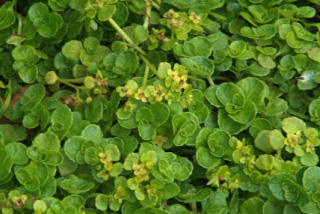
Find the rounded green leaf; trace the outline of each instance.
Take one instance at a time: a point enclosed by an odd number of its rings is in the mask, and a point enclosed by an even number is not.
[[[279,173],[278,173],[272,176],[269,181],[269,188],[271,192],[277,199],[281,200],[285,200],[285,192],[282,187],[283,183],[288,179],[295,182],[296,179],[295,176],[289,173],[283,172]]]
[[[215,167],[219,165],[221,163],[221,159],[217,157],[214,157],[207,148],[203,147],[199,147],[196,151],[196,158],[199,165],[205,168]]]
[[[316,192],[319,188],[320,190],[320,167],[314,166],[315,167],[310,167],[304,172],[302,181],[303,183],[304,188],[308,191]]]
[[[282,122],[282,129],[287,133],[296,133],[298,131],[304,131],[306,127],[306,125],[303,120],[300,119],[296,117],[287,117],[289,118],[285,118]]]
[[[224,105],[225,105],[228,103],[232,104],[233,102],[233,97],[237,94],[243,94],[242,90],[236,85],[232,83],[228,82],[229,83],[225,82],[227,83],[221,83],[223,84],[219,85],[216,91],[216,95],[219,101]]]
[[[271,155],[260,155],[256,160],[256,166],[258,169],[268,171],[272,170],[274,163],[275,158]]]
[[[264,202],[262,199],[255,197],[254,198],[246,199],[248,200],[244,201],[240,208],[242,214],[263,214],[263,210]]]
[[[117,9],[115,5],[111,5],[107,4],[103,6],[99,11],[97,15],[99,21],[103,21],[103,22],[108,20],[109,19],[115,14],[116,10]]]
[[[13,164],[20,165],[26,165],[28,162],[27,152],[27,148],[24,144],[20,143],[13,142],[6,145],[6,146],[9,156],[12,158]]]
[[[79,41],[75,40],[71,40],[64,44],[64,46],[62,48],[62,54],[66,57],[68,58],[71,57],[78,59],[80,59],[80,53],[83,48],[82,43]]]
[[[88,140],[98,145],[102,142],[103,136],[103,134],[100,126],[92,124],[91,124],[87,126],[82,130],[81,135],[82,136]]]
[[[25,186],[26,189],[30,191],[34,191],[40,188],[40,183],[38,178],[34,176],[27,170],[23,168],[15,172],[15,174],[18,180],[21,184]]]

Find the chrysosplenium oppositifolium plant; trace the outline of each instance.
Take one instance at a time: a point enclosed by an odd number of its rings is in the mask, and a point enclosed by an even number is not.
[[[134,214],[190,214],[194,213],[211,214],[320,214],[319,127],[320,123],[320,47],[319,0],[104,0],[31,0],[27,1],[7,1],[0,9],[0,102],[0,212],[6,214],[20,213],[75,214],[113,213]]]

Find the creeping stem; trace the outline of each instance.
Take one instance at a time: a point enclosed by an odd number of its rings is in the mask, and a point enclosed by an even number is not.
[[[151,13],[151,9],[150,0],[145,0],[146,4],[146,14],[143,26],[144,26],[144,28],[148,29],[150,19]]]
[[[214,83],[211,77],[208,77],[207,79],[211,87],[212,85],[213,87]]]
[[[77,86],[69,82],[76,82],[74,81],[73,81],[69,79],[70,80],[63,79],[59,79],[59,82],[69,86],[75,89],[77,94],[77,98],[80,99],[80,96],[79,89],[86,89],[85,87]],[[76,80],[78,79],[73,79]]]
[[[17,34],[20,35],[22,34],[22,26],[23,22],[22,24],[22,18],[20,14],[17,15],[18,21],[18,25]]]
[[[112,18],[109,18],[108,20],[109,22],[120,34],[129,44],[131,46],[136,49],[139,53],[139,56],[142,61],[145,62],[146,66],[159,77],[157,70],[155,68],[144,55],[147,53],[134,43],[134,42],[121,28]],[[145,74],[145,78],[147,76],[148,78],[148,75]],[[151,8],[150,9],[151,11]]]
[[[158,4],[152,1],[152,6],[158,10],[160,11],[160,6],[158,5],[162,2],[158,1],[158,2],[161,2]]]
[[[114,27],[127,42],[139,52],[144,55],[146,54],[146,52],[136,45],[132,40],[120,27],[112,18],[109,18],[108,20],[110,24]]]
[[[149,66],[146,65],[144,76],[142,86],[142,88],[146,88],[144,87],[146,86],[149,74]]]
[[[1,119],[4,113],[8,107],[10,103],[12,95],[12,83],[11,79],[9,79],[8,86],[8,94],[6,98],[5,102],[3,106],[0,110],[0,117]]]
[[[143,61],[146,63],[147,67],[149,67],[151,70],[153,72],[160,78],[157,71],[152,64],[151,64],[147,58],[146,58],[141,54],[139,54],[139,56],[142,60]]]

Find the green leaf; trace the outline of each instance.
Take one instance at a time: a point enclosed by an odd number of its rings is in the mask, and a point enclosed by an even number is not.
[[[304,131],[306,128],[306,124],[300,119],[296,117],[287,117],[289,118],[285,118],[282,122],[282,129],[287,133],[295,133],[300,130],[300,131]]]
[[[162,194],[164,199],[167,200],[172,198],[176,196],[180,193],[180,189],[179,185],[178,185],[175,183],[166,183],[164,187],[164,188],[161,189]]]
[[[266,153],[271,153],[275,150],[271,147],[269,140],[269,136],[270,132],[269,130],[263,130],[258,134],[254,140],[255,147],[265,152]]]
[[[85,148],[89,148],[90,146],[94,146],[94,143],[87,140],[86,138],[78,136],[73,136],[66,141],[64,145],[64,150],[69,159],[76,163],[83,164],[85,163],[84,156],[84,152]]]
[[[319,63],[320,63],[320,55],[319,57],[320,53],[320,48],[314,48],[310,49],[307,53],[309,58]]]
[[[226,131],[230,134],[236,134],[247,128],[249,126],[246,124],[241,124],[236,122],[229,117],[227,112],[225,110],[221,109],[218,112],[218,124],[220,128]]]
[[[266,119],[262,118],[257,118],[251,125],[250,129],[249,130],[249,131],[251,135],[251,136],[255,138],[259,133],[260,132],[264,130],[270,130],[272,129],[272,125],[270,121]]]
[[[5,144],[12,142],[22,141],[23,140],[27,138],[27,135],[26,130],[24,127],[20,126],[13,125],[7,124],[0,124],[0,133],[2,134],[4,141]]]
[[[154,122],[152,121],[154,121],[154,117],[151,110],[149,108],[143,107],[139,109],[136,114],[136,121],[140,123]]]
[[[106,210],[107,209],[109,204],[108,201],[108,196],[103,194],[98,194],[95,199],[95,204],[96,208],[102,211]]]
[[[187,55],[188,56],[192,57],[197,56],[202,56],[208,58],[211,54],[213,47],[212,43],[206,38],[201,36],[199,36],[191,39],[183,44],[183,50]]]
[[[250,123],[255,119],[257,112],[257,110],[255,104],[251,101],[247,101],[243,107],[237,112],[233,114],[229,114],[229,117],[235,121],[239,123],[244,124]]]
[[[286,101],[282,99],[278,98],[277,98],[269,101],[266,107],[264,108],[263,113],[264,115],[268,117],[275,116],[279,115],[286,112],[288,108],[288,105]]]
[[[204,78],[210,77],[214,72],[214,63],[210,60],[202,56],[193,56],[195,57],[185,58],[181,58],[180,60],[183,65],[188,69],[190,73],[199,77]]]
[[[252,101],[258,109],[259,110],[261,110],[264,106],[264,101],[265,97],[269,94],[269,89],[267,85],[262,81],[256,78],[250,77],[246,77],[248,78],[245,78],[236,83],[236,84],[242,91],[247,100]]]
[[[271,177],[269,181],[269,188],[273,195],[274,196],[278,199],[281,200],[285,200],[285,192],[282,187],[283,183],[287,181],[285,180],[290,180],[294,182],[296,181],[295,176],[289,173],[283,172],[279,173],[278,173]]]
[[[103,105],[98,99],[94,99],[94,100],[87,105],[86,104],[85,111],[85,116],[86,120],[87,120],[92,123],[96,123],[100,121],[102,119],[103,115]]]
[[[155,126],[159,126],[164,123],[168,120],[170,114],[170,110],[168,106],[161,102],[157,102],[154,104],[150,104],[149,107],[152,112],[152,114],[154,118],[154,124]]]
[[[308,191],[312,191],[313,192],[317,191],[320,187],[319,178],[320,180],[320,168],[316,166],[312,167],[309,167],[303,174],[303,178],[302,180],[304,188]]]
[[[138,129],[140,137],[145,140],[150,140],[156,133],[156,127],[152,124],[142,122],[138,125]]]
[[[224,105],[228,104],[233,104],[233,99],[235,95],[239,94],[243,96],[242,90],[236,85],[232,83],[223,83],[217,88],[216,93],[216,95],[220,102]]]
[[[227,206],[227,202],[225,198],[217,192],[213,192],[208,199],[201,201],[202,207],[204,212],[207,213],[218,213],[220,214],[227,213],[228,208]]]
[[[15,19],[16,21],[15,14],[12,10],[7,10],[4,8],[0,8],[0,30],[5,29],[12,25],[13,23],[14,25]]]
[[[115,13],[117,8],[116,7],[115,5],[109,5],[107,4],[103,6],[99,11],[97,15],[99,21],[105,22],[106,21],[112,17]]]
[[[297,85],[300,90],[310,90],[316,88],[318,84],[314,82],[314,78],[315,72],[314,70],[305,70],[299,78],[298,81]]]
[[[39,84],[33,84],[35,85],[31,85],[25,92],[21,100],[22,107],[21,110],[26,111],[28,111],[37,106],[41,101],[45,95],[45,89],[43,85]]]
[[[26,189],[30,191],[34,191],[40,188],[40,183],[38,178],[34,176],[27,170],[23,168],[22,168],[15,172],[15,174],[18,180]]]
[[[235,41],[230,44],[228,50],[227,48],[228,55],[232,58],[238,58],[243,54],[245,53],[247,47],[245,42],[241,41]]]
[[[59,151],[60,149],[60,142],[58,138],[54,133],[46,132],[44,133],[42,133],[36,136],[33,141],[33,145],[40,149],[44,150],[48,150]]]
[[[51,125],[49,129],[49,131],[54,133],[61,139],[65,136],[69,129],[71,128],[73,119],[72,116],[71,110],[65,105],[60,105],[60,106],[56,108],[53,112],[51,116]]]
[[[265,170],[268,171],[272,170],[275,158],[271,155],[260,155],[256,160],[256,167],[261,170]]]
[[[69,58],[72,57],[78,59],[80,59],[80,53],[83,48],[82,43],[80,41],[72,40],[64,44],[64,46],[62,48],[62,53],[65,57]]]
[[[263,214],[263,210],[264,202],[262,199],[255,197],[248,199],[244,201],[240,208],[241,213],[246,214]]]
[[[215,167],[219,165],[221,163],[221,159],[212,155],[208,149],[204,147],[199,147],[196,151],[196,159],[199,165],[205,168]]]
[[[271,213],[276,214],[280,214],[284,213],[281,211],[283,211],[281,205],[279,203],[271,201],[266,201],[263,206],[263,213]]]
[[[136,25],[135,27],[134,25],[133,35],[134,39],[140,42],[145,42],[147,40],[149,33],[149,32],[146,28],[141,25]]]
[[[211,86],[205,89],[204,94],[205,98],[209,101],[210,104],[218,108],[224,107],[223,106],[217,97],[216,92],[219,86],[215,85],[213,86]]]
[[[27,156],[27,148],[24,144],[20,143],[12,142],[13,143],[6,144],[6,146],[8,153],[11,158],[13,162],[13,164],[18,165],[25,165],[27,164],[29,160]]]
[[[74,175],[69,175],[65,177],[61,177],[61,179],[58,179],[58,186],[62,189],[66,191],[71,194],[79,194],[87,192],[93,188],[94,187],[94,183],[86,180],[81,179]]]

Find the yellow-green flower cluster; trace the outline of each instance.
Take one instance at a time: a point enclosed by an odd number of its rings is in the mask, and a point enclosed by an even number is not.
[[[117,186],[115,194],[113,196],[115,200],[118,200],[116,201],[120,204],[122,204],[125,199],[128,199],[129,196],[126,190],[120,185],[118,186]]]
[[[102,170],[98,172],[97,176],[103,178],[104,180],[108,180],[110,176],[110,172],[113,166],[112,155],[112,151],[109,150],[103,153],[99,153],[100,162],[103,164],[103,168]]]
[[[168,75],[165,80],[165,86],[171,90],[173,92],[181,92],[181,90],[186,89],[188,86],[187,81],[188,77],[187,73],[188,73],[184,66],[182,66],[177,64],[174,66],[174,70],[170,69],[167,70],[167,75]]]
[[[139,87],[137,83],[133,80],[129,80],[124,86],[120,86],[115,89],[119,93],[120,97],[130,97],[140,101],[145,102],[154,103],[163,101],[165,99],[170,104],[176,101],[180,101],[181,93],[184,90],[188,89],[192,86],[187,83],[188,77],[188,72],[183,65],[175,64],[172,69],[170,65],[164,70],[165,76],[163,79],[154,81],[153,85],[148,85],[144,87]]]
[[[176,28],[180,27],[185,21],[186,19],[186,15],[185,13],[177,12],[176,12],[172,9],[171,8],[168,12],[163,15],[163,17],[168,19],[167,21],[169,26]]]
[[[284,142],[284,144],[289,146],[293,148],[294,148],[296,144],[298,144],[302,143],[301,131],[300,130],[295,133],[287,133],[287,137]]]
[[[150,175],[150,171],[149,169],[151,168],[148,169],[146,164],[144,163],[140,163],[142,164],[134,164],[133,167],[134,172],[135,176],[135,182],[138,184],[144,181],[149,181],[150,178],[149,173]]]
[[[153,103],[162,101],[165,96],[165,91],[162,85],[159,84],[155,86],[149,85],[151,86],[146,86],[145,88],[141,87],[138,87],[138,84],[134,81],[128,81],[125,86],[121,86],[116,88],[117,92],[119,93],[120,97],[131,97],[137,100],[139,100],[143,102],[148,102]]]
[[[102,78],[97,75],[96,79],[91,76],[87,76],[84,81],[85,87],[93,91],[93,94],[99,95],[102,94],[106,94],[108,92],[107,87],[108,85],[107,78]]]

